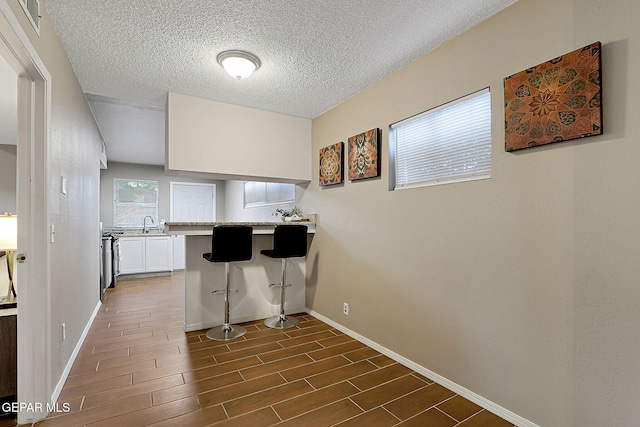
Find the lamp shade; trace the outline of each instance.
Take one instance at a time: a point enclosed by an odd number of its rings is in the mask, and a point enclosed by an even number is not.
[[[242,79],[250,76],[253,72],[259,68],[261,64],[259,59],[254,55],[247,52],[236,50],[231,50],[220,53],[217,57],[217,60],[227,73],[238,79]]]
[[[0,217],[0,250],[15,250],[17,247],[17,216],[5,215]]]

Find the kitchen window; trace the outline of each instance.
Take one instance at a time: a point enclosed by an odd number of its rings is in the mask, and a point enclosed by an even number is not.
[[[142,228],[144,219],[148,215],[152,218],[155,224],[158,224],[158,181],[119,179],[114,179],[114,214],[113,221],[114,227],[133,228]]]
[[[491,91],[486,88],[389,126],[390,176],[390,190],[396,190],[421,186],[425,186],[490,178],[491,174]]]
[[[246,181],[244,184],[244,207],[247,208],[295,202],[295,184],[264,182],[258,182]]]

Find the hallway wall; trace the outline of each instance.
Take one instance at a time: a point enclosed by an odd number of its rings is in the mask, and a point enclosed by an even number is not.
[[[51,111],[50,134],[48,151],[49,185],[44,191],[48,193],[50,220],[56,229],[55,242],[50,244],[51,282],[51,298],[49,330],[37,332],[46,334],[51,357],[49,393],[52,394],[82,333],[99,301],[99,190],[101,136],[71,65],[47,13],[44,2],[40,1],[41,21],[39,38],[17,1],[9,1],[9,5],[51,75]],[[66,177],[68,188],[67,195],[61,193],[61,177]],[[62,340],[62,323],[66,323],[66,340]],[[45,193],[32,195],[37,198],[43,198]],[[33,330],[18,333],[35,333]]]
[[[640,3],[632,0],[521,0],[486,21],[313,120],[313,177],[318,176],[318,150],[375,127],[382,128],[382,178],[322,188],[314,177],[300,204],[304,210],[317,210],[320,221],[307,262],[308,279],[307,306],[325,316],[540,426],[635,426],[640,418],[639,392],[640,264],[640,228],[637,219],[640,208],[639,138],[640,82],[635,75],[640,66]],[[602,44],[604,135],[508,153],[504,150],[503,78],[599,40]],[[492,91],[492,179],[389,192],[388,125],[490,85]],[[342,314],[343,301],[350,304],[349,317]]]

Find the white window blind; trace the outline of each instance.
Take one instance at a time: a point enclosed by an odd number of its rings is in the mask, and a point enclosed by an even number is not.
[[[114,179],[114,214],[113,223],[114,227],[119,227],[142,228],[144,219],[148,214],[153,219],[154,224],[158,224],[158,181]]]
[[[402,121],[390,126],[390,140],[391,178],[395,180],[391,186],[394,190],[413,187],[490,178],[491,174],[491,105],[490,92],[487,88]]]
[[[254,182],[248,181],[244,183],[244,208],[272,205],[284,203],[290,203],[295,201],[295,184],[262,182]]]

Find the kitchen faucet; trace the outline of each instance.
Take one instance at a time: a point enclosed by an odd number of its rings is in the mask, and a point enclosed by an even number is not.
[[[146,220],[148,218],[150,219],[152,224],[154,224],[154,222],[153,218],[149,215],[148,215],[144,217],[143,222],[143,234],[147,233],[150,231],[147,229]]]

